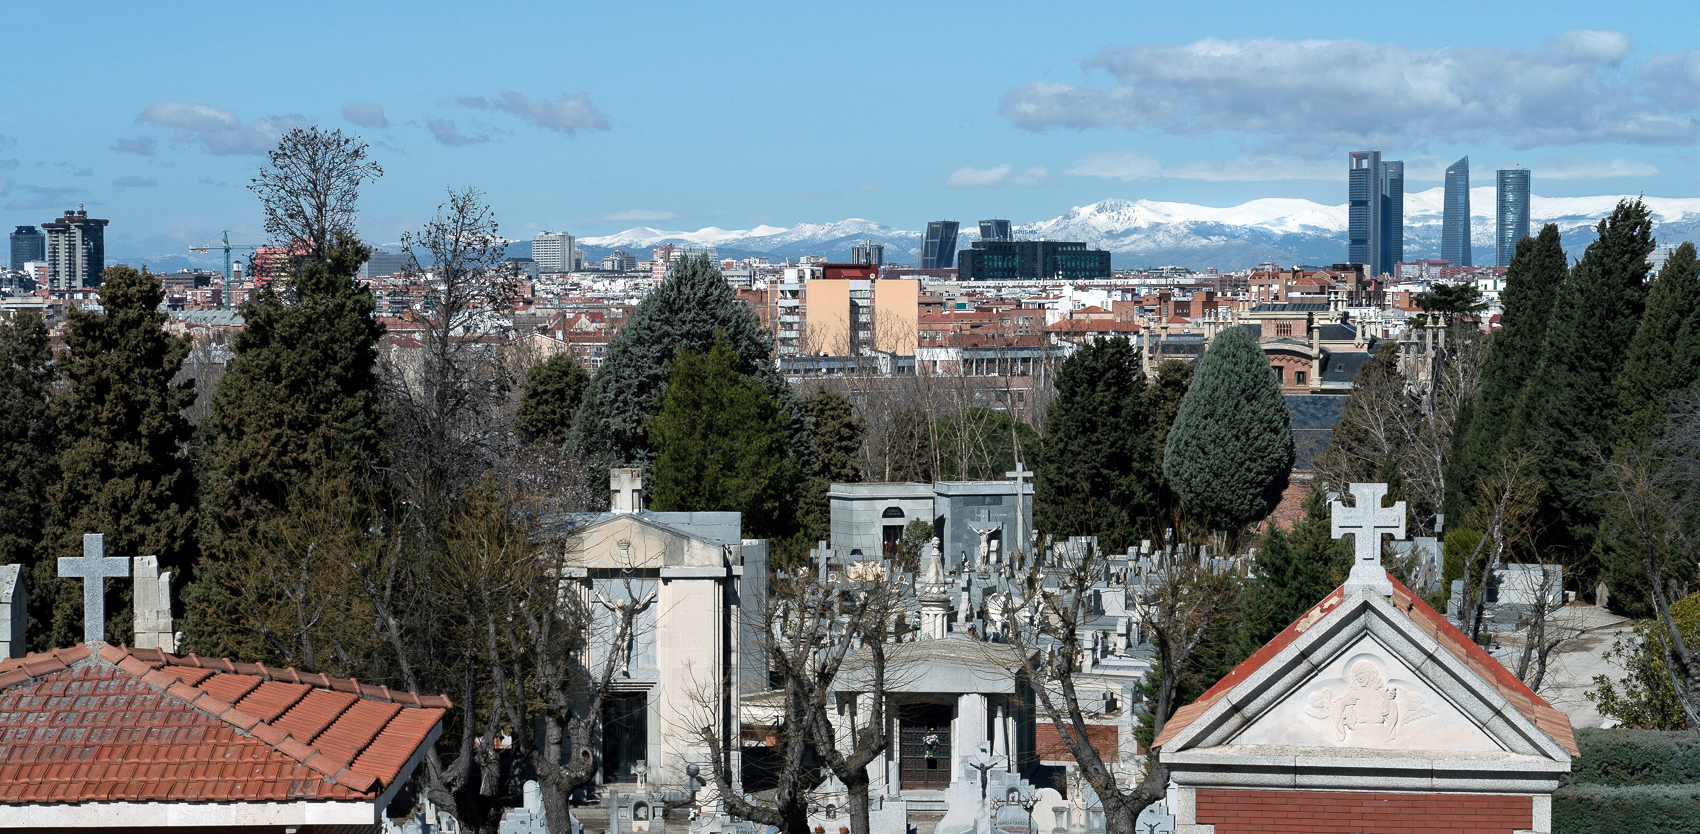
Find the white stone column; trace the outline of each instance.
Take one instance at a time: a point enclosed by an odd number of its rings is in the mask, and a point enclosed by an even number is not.
[[[993,743],[992,750],[994,755],[1006,757],[1006,765],[1004,769],[1008,770],[1008,759],[1009,755],[1007,734],[1007,698],[999,697],[994,705],[993,726]]]
[[[960,758],[977,753],[979,743],[987,740],[987,699],[985,695],[972,693],[959,695],[956,718],[953,725],[951,773],[953,781],[964,779]]]

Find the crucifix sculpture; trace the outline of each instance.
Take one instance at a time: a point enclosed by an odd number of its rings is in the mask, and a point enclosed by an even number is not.
[[[85,534],[83,538],[84,555],[80,557],[59,557],[58,572],[61,578],[80,578],[84,580],[84,643],[104,642],[104,581],[108,578],[122,578],[131,576],[131,559],[127,557],[106,558],[104,554],[104,534]]]
[[[1338,539],[1349,533],[1354,536],[1354,561],[1344,589],[1348,595],[1364,587],[1373,590],[1384,596],[1391,596],[1391,583],[1381,563],[1381,533],[1391,533],[1397,541],[1405,536],[1406,503],[1400,500],[1391,507],[1383,507],[1382,502],[1388,490],[1388,484],[1352,483],[1349,490],[1356,499],[1356,506],[1348,508],[1340,500],[1331,503],[1331,519],[1332,537]]]

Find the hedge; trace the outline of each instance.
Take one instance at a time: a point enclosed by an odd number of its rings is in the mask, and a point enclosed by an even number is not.
[[[1621,787],[1651,785],[1700,785],[1700,736],[1688,731],[1672,732],[1660,731],[1586,728],[1575,731],[1581,755],[1573,761],[1573,769],[1565,783]]]
[[[1553,833],[1558,834],[1693,834],[1700,831],[1700,785],[1640,785],[1621,787],[1587,784],[1571,784],[1559,789],[1553,796]]]

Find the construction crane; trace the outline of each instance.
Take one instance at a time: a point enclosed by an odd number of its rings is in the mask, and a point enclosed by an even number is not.
[[[233,250],[256,250],[261,247],[254,245],[232,244],[229,240],[229,232],[224,230],[222,238],[222,246],[209,245],[189,249],[193,253],[206,253],[214,249],[222,249],[224,256],[224,277],[221,304],[224,309],[231,309],[232,258],[231,254]]]

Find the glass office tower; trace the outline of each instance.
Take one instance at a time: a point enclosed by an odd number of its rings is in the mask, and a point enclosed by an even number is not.
[[[1005,242],[1013,240],[1011,222],[1005,219],[980,220],[979,225],[981,241],[1001,241]]]
[[[1517,242],[1530,234],[1530,190],[1531,172],[1527,169],[1498,169],[1496,176],[1496,266],[1508,266],[1515,252]]]
[[[1452,266],[1472,266],[1469,162],[1467,156],[1455,162],[1445,170],[1444,206],[1441,255]]]
[[[1393,273],[1396,264],[1403,260],[1403,161],[1382,161],[1379,150],[1349,153],[1349,217],[1348,262],[1365,264],[1371,276]]]
[[[929,221],[923,240],[920,262],[921,269],[942,269],[954,267],[956,242],[959,228],[958,221]]]

